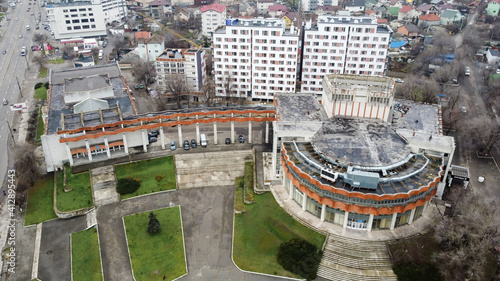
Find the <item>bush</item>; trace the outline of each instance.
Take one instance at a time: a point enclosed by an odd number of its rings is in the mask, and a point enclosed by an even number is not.
[[[149,220],[148,225],[147,232],[154,234],[160,232],[161,228],[160,223],[152,211],[149,215]]]
[[[140,184],[141,180],[139,179],[129,177],[125,177],[125,178],[118,179],[117,185],[116,188],[118,193],[122,195],[134,192],[140,187]]]
[[[158,181],[156,182],[160,182],[163,178],[163,175],[159,174],[154,178]]]
[[[286,242],[284,242],[280,245],[277,257],[277,261],[283,268],[308,280],[312,280],[316,278],[319,264],[321,260],[322,252],[317,250],[316,246],[302,239],[294,238]]]
[[[45,82],[44,85],[45,88],[48,89],[49,89],[49,82]]]
[[[34,89],[36,89],[40,88],[45,84],[41,82],[39,82],[35,84]]]

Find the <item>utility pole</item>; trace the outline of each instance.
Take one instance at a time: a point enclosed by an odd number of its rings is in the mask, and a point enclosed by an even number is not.
[[[13,135],[12,130],[8,121],[6,120],[9,130],[10,134],[12,138],[13,143],[15,144],[15,140]]]
[[[17,84],[21,95],[22,96],[21,88],[18,78],[16,77]]]

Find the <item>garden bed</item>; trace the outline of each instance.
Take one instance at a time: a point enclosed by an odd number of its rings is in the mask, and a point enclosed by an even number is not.
[[[99,281],[103,280],[100,255],[97,229],[93,227],[86,230],[71,234],[71,249],[72,279],[74,281],[84,281],[88,280]]]

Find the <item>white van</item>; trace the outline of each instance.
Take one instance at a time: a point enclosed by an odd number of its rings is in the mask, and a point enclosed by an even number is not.
[[[201,139],[200,143],[202,147],[206,147],[207,145],[207,141],[206,136],[205,134],[201,134]]]
[[[101,50],[103,49],[99,50],[98,59],[101,60],[102,60],[103,56],[103,50]]]

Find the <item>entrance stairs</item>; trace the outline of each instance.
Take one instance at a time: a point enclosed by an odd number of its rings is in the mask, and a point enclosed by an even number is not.
[[[322,259],[318,269],[318,276],[329,280],[342,281],[346,280],[353,281],[397,281],[397,278],[392,269],[392,266],[385,242],[379,241],[374,241],[360,240],[342,236],[330,234],[324,249]]]

